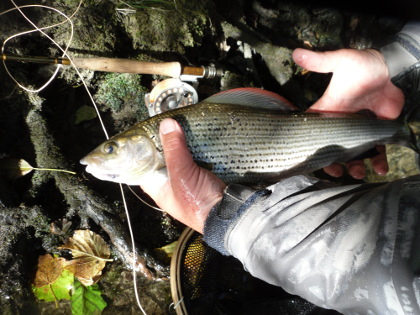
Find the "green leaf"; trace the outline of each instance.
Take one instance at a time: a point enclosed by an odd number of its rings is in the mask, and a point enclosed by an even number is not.
[[[173,242],[155,250],[160,251],[161,251],[165,253],[170,259],[174,253],[178,243],[178,241],[175,241]]]
[[[72,315],[92,315],[101,314],[103,309],[108,305],[101,296],[101,292],[97,284],[85,287],[79,281],[75,281],[71,300],[72,306]]]
[[[97,113],[95,109],[93,107],[85,105],[81,105],[76,112],[75,119],[75,124],[79,124],[85,121],[91,120],[97,117]]]
[[[74,281],[74,275],[68,270],[63,269],[62,273],[60,275],[53,283],[45,285],[46,286],[38,287],[34,286],[33,289],[34,293],[38,299],[47,301],[48,302],[54,301],[57,302],[58,300],[65,299],[70,300],[71,296],[70,295],[70,291],[73,285]]]

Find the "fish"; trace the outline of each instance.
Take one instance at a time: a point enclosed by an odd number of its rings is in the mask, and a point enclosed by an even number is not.
[[[254,184],[271,183],[293,175],[310,173],[334,163],[348,161],[379,145],[388,144],[399,144],[420,152],[418,141],[408,125],[398,120],[384,120],[357,114],[319,112],[319,113],[300,112],[286,100],[276,94],[263,90],[248,88],[241,88],[219,93],[197,104],[171,110],[157,115],[138,123],[101,144],[81,160],[81,164],[86,165],[86,171],[99,179],[130,185],[143,185],[151,184],[154,178],[167,179],[164,155],[159,136],[159,123],[166,118],[173,118],[180,124],[185,134],[188,147],[195,161],[212,172],[227,183]]]

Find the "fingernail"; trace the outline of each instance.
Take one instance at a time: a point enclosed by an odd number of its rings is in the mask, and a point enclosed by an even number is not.
[[[299,57],[299,59],[303,61],[307,59],[308,59],[308,55],[306,54],[301,54]]]
[[[160,124],[160,133],[164,135],[166,135],[170,133],[175,131],[177,127],[176,121],[172,119],[164,119]]]

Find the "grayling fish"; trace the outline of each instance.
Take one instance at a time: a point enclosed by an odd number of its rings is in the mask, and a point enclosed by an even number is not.
[[[296,113],[292,106],[275,94],[256,89],[237,89],[217,94],[198,104],[169,111],[158,115],[139,123],[106,141],[81,160],[82,164],[87,165],[86,170],[99,179],[133,185],[146,184],[155,177],[167,177],[162,147],[159,137],[159,124],[165,118],[169,117],[178,121],[184,130],[189,148],[195,161],[208,168],[225,182],[250,183],[272,182],[291,175],[311,172],[336,162],[348,161],[381,144],[401,144],[420,152],[414,135],[407,125],[397,121],[383,120],[350,114],[316,113]]]

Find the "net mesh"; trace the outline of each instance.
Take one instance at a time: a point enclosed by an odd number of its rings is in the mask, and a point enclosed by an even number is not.
[[[322,309],[297,296],[291,295],[279,287],[268,284],[252,276],[244,270],[243,266],[236,258],[224,256],[205,244],[202,240],[202,235],[191,230],[188,237],[177,245],[182,247],[178,255],[178,265],[176,269],[178,273],[176,277],[179,297],[184,304],[183,311],[179,307],[177,310],[178,314],[198,314],[202,315],[209,314],[282,314],[286,315],[329,314],[340,314],[334,311]]]

